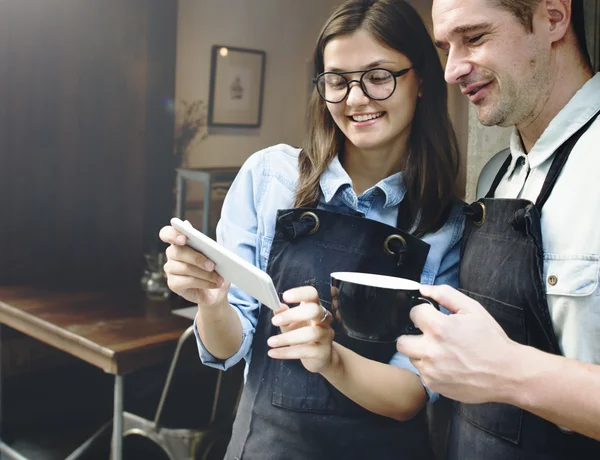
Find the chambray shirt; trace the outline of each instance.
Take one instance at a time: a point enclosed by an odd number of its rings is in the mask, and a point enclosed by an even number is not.
[[[232,184],[224,202],[220,220],[217,227],[217,241],[264,271],[266,268],[275,231],[277,210],[293,208],[295,190],[298,178],[298,159],[299,149],[284,144],[280,144],[255,153],[246,161]],[[351,179],[336,157],[322,175],[320,182],[322,196],[317,208],[353,215],[359,212],[366,218],[395,226],[397,218],[397,209],[406,192],[401,173],[397,173],[381,181],[358,196],[354,192]],[[464,226],[464,220],[460,204],[456,203],[447,221],[439,231],[425,236],[423,240],[431,245],[420,281],[424,284],[446,284],[456,287],[458,283],[459,248]],[[234,355],[223,361],[212,356],[203,345],[195,328],[200,357],[203,363],[221,369],[227,369],[245,358],[247,374],[251,356],[251,346],[259,315],[260,303],[232,284],[229,294],[229,301],[235,308],[241,321],[243,333],[242,345]],[[396,353],[389,363],[395,366],[407,369],[418,375],[418,371],[406,356]],[[427,389],[431,403],[438,397]]]
[[[579,140],[573,149],[542,211],[541,222],[543,245],[543,273],[550,314],[561,350],[566,357],[589,363],[600,364],[600,233],[598,229],[600,222],[600,117],[598,117]],[[484,196],[505,159],[510,155],[512,161],[495,194],[497,198],[522,198],[535,202],[540,192],[556,150],[573,134],[591,119],[600,108],[600,73],[596,73],[572,98],[554,118],[528,153],[524,151],[519,133],[516,129],[512,133],[510,148],[497,154],[485,167],[480,176],[477,195]]]

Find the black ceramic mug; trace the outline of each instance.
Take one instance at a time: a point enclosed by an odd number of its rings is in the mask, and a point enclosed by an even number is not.
[[[439,305],[433,300],[422,296],[419,291],[420,283],[406,279],[387,276],[354,272],[333,272],[331,276],[331,289],[332,309],[335,317],[340,324],[342,332],[352,338],[374,342],[393,342],[402,334],[420,334],[421,332],[410,319],[409,314],[411,309],[416,305],[427,302],[439,310]]]

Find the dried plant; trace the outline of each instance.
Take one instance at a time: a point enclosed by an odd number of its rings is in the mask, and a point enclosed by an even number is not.
[[[201,100],[196,100],[189,102],[184,100],[180,102],[180,106],[177,112],[175,130],[175,147],[174,154],[177,158],[180,167],[186,167],[188,164],[191,147],[207,137],[207,105]]]

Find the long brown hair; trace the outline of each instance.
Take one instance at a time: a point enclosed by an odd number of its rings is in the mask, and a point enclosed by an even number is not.
[[[328,42],[336,37],[353,33],[360,29],[365,29],[384,45],[402,53],[409,58],[421,80],[421,96],[418,102],[413,120],[403,178],[407,191],[404,198],[407,202],[408,221],[413,223],[418,219],[415,235],[420,235],[438,230],[444,223],[456,195],[456,180],[459,170],[459,156],[456,139],[448,114],[447,103],[447,91],[442,68],[437,52],[421,19],[414,9],[403,0],[349,0],[337,8],[326,23],[320,34],[314,54],[314,63],[317,75],[324,71],[323,53]],[[343,154],[345,137],[332,118],[324,102],[314,89],[309,105],[309,131],[305,146],[299,157],[300,176],[294,203],[298,207],[313,206],[318,203],[320,195],[320,177],[336,155]]]

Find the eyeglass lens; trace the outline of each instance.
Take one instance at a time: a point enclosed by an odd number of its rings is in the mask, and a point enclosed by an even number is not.
[[[393,75],[390,71],[383,69],[373,69],[364,73],[361,78],[362,86],[363,91],[372,99],[381,100],[388,98],[394,92],[396,83]],[[326,73],[319,76],[317,82],[317,88],[320,95],[327,101],[333,103],[341,102],[349,92],[349,82],[344,76],[336,73]]]

